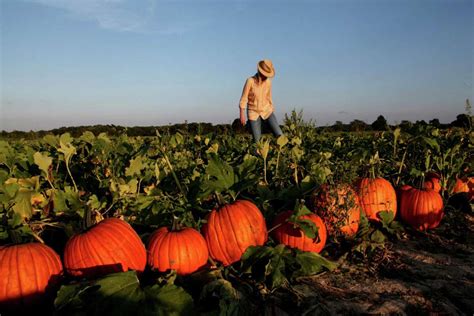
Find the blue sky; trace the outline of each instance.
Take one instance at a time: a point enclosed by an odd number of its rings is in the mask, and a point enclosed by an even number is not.
[[[273,83],[273,99],[279,120],[293,109],[302,109],[307,119],[314,119],[318,125],[333,124],[337,119],[347,123],[358,118],[370,123],[381,113],[390,122],[438,118],[443,122],[450,122],[463,111],[466,98],[473,100],[474,1],[449,0],[396,0],[271,1],[223,0],[219,1],[95,0],[1,0],[1,81],[0,130],[35,130],[77,125],[108,124],[133,125],[160,125],[187,121],[196,122],[229,123],[238,117],[238,103],[245,79],[255,73],[258,60],[269,57],[274,62],[276,73]]]

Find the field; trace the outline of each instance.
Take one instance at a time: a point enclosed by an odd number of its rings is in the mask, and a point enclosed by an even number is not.
[[[78,137],[51,134],[35,140],[0,140],[0,245],[38,242],[47,244],[64,260],[67,240],[81,231],[91,232],[91,227],[107,218],[121,218],[130,224],[147,246],[152,233],[161,226],[179,230],[188,226],[202,232],[212,210],[242,199],[253,202],[263,215],[269,233],[266,242],[248,248],[239,260],[227,265],[213,255],[197,272],[184,275],[173,270],[160,272],[147,266],[143,272],[128,271],[121,265],[75,276],[68,269],[38,302],[31,303],[24,297],[6,299],[0,280],[0,304],[9,312],[39,308],[61,315],[82,314],[125,314],[139,311],[143,314],[255,315],[405,313],[474,314],[474,235],[472,162],[474,132],[465,128],[440,129],[428,124],[408,130],[393,128],[378,132],[326,132],[318,129],[295,112],[284,120],[284,136],[277,139],[267,134],[258,145],[253,144],[249,134],[223,133],[157,132],[155,136],[111,136],[86,132]],[[387,208],[374,215],[362,211],[352,234],[340,231],[352,207],[365,210],[359,203],[362,178],[387,180],[397,193],[398,205],[392,212]],[[400,202],[406,189],[405,184],[437,196],[443,203],[444,214],[439,225],[431,219],[421,219],[437,227],[415,225],[401,215]],[[324,221],[329,234],[323,250],[318,253],[293,249],[280,244],[275,236],[283,224],[275,224],[276,215],[288,210],[295,211],[286,223],[316,243],[322,242],[323,228],[304,217],[316,212]],[[100,244],[123,246],[121,240],[127,236],[117,233],[88,241],[98,257],[102,257]],[[20,278],[25,266],[15,271],[22,256],[18,250],[7,265],[1,256],[0,272]],[[236,216],[221,231],[238,231],[241,218]],[[76,249],[71,256],[84,256],[88,249]],[[35,264],[33,254],[24,253],[30,264]],[[328,199],[321,203],[321,192],[326,192]],[[177,241],[169,241],[170,248],[180,246]],[[335,210],[327,205],[338,200]]]

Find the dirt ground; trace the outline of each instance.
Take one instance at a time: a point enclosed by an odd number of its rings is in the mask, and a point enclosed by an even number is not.
[[[408,231],[402,239],[388,242],[386,251],[374,260],[357,264],[345,262],[334,272],[301,279],[290,288],[276,292],[267,302],[265,315],[334,315],[373,314],[422,315],[429,314],[452,315],[474,315],[474,217],[472,213],[453,213],[446,215],[441,226],[427,233]]]

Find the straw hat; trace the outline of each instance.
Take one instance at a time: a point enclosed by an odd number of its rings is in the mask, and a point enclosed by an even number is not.
[[[271,60],[266,59],[264,60],[259,61],[257,66],[258,72],[267,77],[270,78],[274,77],[275,73],[275,71],[272,63]]]

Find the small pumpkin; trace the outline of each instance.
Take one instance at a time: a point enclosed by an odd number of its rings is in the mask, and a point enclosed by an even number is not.
[[[362,178],[356,183],[357,191],[362,208],[368,219],[376,221],[380,221],[378,214],[379,212],[386,211],[392,212],[395,218],[397,210],[397,198],[395,190],[389,181],[382,178]]]
[[[326,224],[329,235],[339,231],[348,236],[352,236],[356,234],[359,226],[361,209],[359,199],[355,191],[348,184],[342,184],[332,187],[327,184],[323,185],[314,192],[312,198],[312,210],[321,217]]]
[[[433,190],[421,190],[411,187],[402,191],[400,198],[400,215],[403,221],[409,224],[416,229],[421,231],[429,229],[436,228],[440,223],[444,215],[443,206],[443,201],[441,195],[437,192]]]
[[[42,304],[53,292],[59,285],[63,270],[62,264],[59,256],[52,248],[40,243],[28,243],[3,246],[0,247],[0,309],[13,310],[24,310]]]
[[[124,272],[130,270],[135,270],[138,272],[143,272],[147,261],[146,250],[140,238],[130,225],[124,221],[117,218],[108,218],[91,227],[86,231],[82,233],[74,235],[66,244],[64,252],[64,265],[67,272],[72,276],[90,278],[116,272]]]
[[[170,270],[176,270],[177,274],[182,275],[186,275],[196,271],[207,263],[209,254],[206,242],[202,235],[196,230],[192,228],[185,228],[175,231],[171,231],[166,227],[161,227],[153,233],[150,237],[148,245],[148,263],[151,268],[163,272]]]
[[[293,213],[293,211],[287,211],[279,214],[275,219],[273,224],[274,226],[281,225],[273,230],[273,237],[280,243],[292,248],[296,248],[304,251],[320,253],[323,249],[326,243],[327,237],[327,232],[326,227],[322,219],[317,214],[310,214],[301,216],[300,219],[306,219],[312,221],[318,228],[318,236],[313,239],[305,235],[303,231],[299,227],[295,227],[293,223],[287,222],[287,220]]]
[[[440,192],[442,189],[440,181],[441,181],[441,177],[437,173],[433,172],[428,172],[425,177],[423,188],[427,190],[433,190],[436,192]]]
[[[233,203],[225,205],[212,211],[207,217],[207,223],[203,225],[202,232],[208,246],[210,256],[224,265],[227,266],[239,260],[249,246],[263,245],[267,239],[267,229],[264,217],[256,205],[249,201],[243,200],[238,200]]]
[[[469,201],[470,200],[472,200],[474,196],[474,177],[465,177],[463,178],[457,178],[454,186],[452,192],[453,194],[460,193],[464,192],[468,194]]]

